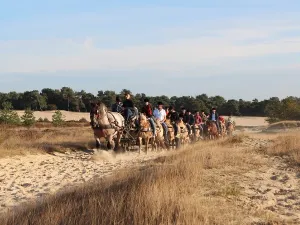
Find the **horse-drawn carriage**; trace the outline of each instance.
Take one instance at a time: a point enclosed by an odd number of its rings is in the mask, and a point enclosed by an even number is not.
[[[183,121],[179,121],[177,125],[179,129],[177,136],[174,135],[174,128],[170,121],[166,121],[168,129],[167,135],[164,135],[164,131],[162,126],[159,121],[156,121],[156,135],[153,136],[150,123],[144,114],[139,114],[136,108],[134,114],[126,120],[122,114],[117,112],[112,112],[108,110],[104,103],[99,103],[93,111],[93,116],[91,117],[95,140],[96,138],[96,148],[100,147],[101,139],[105,139],[107,148],[117,150],[121,149],[127,151],[132,149],[138,146],[140,152],[142,144],[145,144],[147,153],[148,149],[148,145],[151,144],[153,149],[164,148],[168,149],[174,147],[178,148],[182,145],[189,143],[193,141],[197,141],[206,136],[210,137],[210,138],[218,136],[218,131],[215,135],[216,127],[209,120],[202,130],[201,126],[195,125],[192,129],[194,134],[189,134],[187,127]]]

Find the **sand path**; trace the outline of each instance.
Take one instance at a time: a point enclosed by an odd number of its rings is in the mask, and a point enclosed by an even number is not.
[[[121,154],[116,154],[109,152],[101,151],[93,155],[89,153],[80,152],[65,154],[57,153],[54,155],[45,154],[41,155],[31,155],[0,159],[0,213],[4,212],[8,209],[18,205],[48,194],[52,194],[65,187],[73,187],[89,181],[94,178],[109,176],[116,170],[140,164],[146,161],[168,153],[163,151],[158,153],[149,152],[147,156],[144,152],[140,154],[132,152]]]
[[[242,195],[239,199],[242,203],[243,207],[247,207],[251,210],[255,210],[259,211],[263,210],[278,217],[286,223],[296,224],[300,224],[300,171],[296,168],[291,168],[286,161],[287,157],[271,157],[264,155],[258,156],[263,165],[255,170],[251,170],[239,177],[239,186],[242,187]],[[258,148],[267,144],[267,141],[263,140],[249,138],[244,141],[247,151],[250,148]]]

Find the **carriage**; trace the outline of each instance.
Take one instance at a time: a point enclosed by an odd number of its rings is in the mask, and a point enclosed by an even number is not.
[[[107,144],[106,145],[108,149],[119,150],[120,146],[125,152],[131,150],[135,148],[139,145],[139,150],[141,147],[141,143],[143,138],[139,135],[142,132],[151,132],[150,130],[142,131],[136,121],[138,121],[142,114],[137,113],[139,112],[135,108],[135,113],[127,121],[121,113],[108,111],[107,107],[101,102],[93,112],[94,116],[91,119],[95,125],[93,127],[94,134],[96,141],[96,147],[98,148],[100,145],[100,138],[105,139]],[[174,147],[178,148],[181,144],[185,144],[196,141],[200,140],[201,134],[200,127],[193,127],[193,135],[188,135],[186,126],[184,123],[178,126],[182,129],[180,129],[178,137],[172,136],[172,125],[168,124],[169,134],[167,137],[163,136],[156,144],[161,144],[165,148],[170,149],[168,148]],[[209,126],[205,126],[205,128],[202,132],[202,137],[211,132]],[[146,147],[149,141],[143,140],[146,145]],[[162,127],[158,129],[162,130]],[[158,139],[156,137],[152,139]]]

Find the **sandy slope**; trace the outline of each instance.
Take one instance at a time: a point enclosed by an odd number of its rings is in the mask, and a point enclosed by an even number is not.
[[[94,178],[109,176],[115,171],[122,168],[140,165],[146,161],[169,153],[165,152],[144,154],[140,154],[134,152],[116,155],[103,151],[93,154],[81,152],[64,154],[58,153],[55,155],[43,154],[45,155],[31,155],[0,159],[0,212],[4,212],[8,209],[18,205],[23,202],[36,199],[41,196],[54,193],[65,187],[73,187],[89,181]],[[235,201],[239,206],[249,208],[250,211],[266,211],[280,218],[286,222],[290,220],[292,224],[300,224],[300,173],[292,169],[285,163],[284,158],[274,157],[269,157],[262,154],[256,154],[255,156],[262,166],[245,172],[244,174],[228,174],[227,181],[237,183],[241,189],[241,193]],[[265,139],[263,135],[257,135],[250,138],[245,138],[243,143],[239,147],[243,151],[248,151],[253,148],[258,149],[269,144],[269,140]],[[250,225],[254,221],[261,222],[259,217],[257,218],[251,218]]]
[[[239,199],[240,203],[243,207],[247,207],[251,210],[257,210],[259,211],[264,210],[282,219],[285,223],[300,224],[300,172],[290,167],[285,161],[285,157],[270,157],[266,155],[257,155],[258,160],[261,161],[263,166],[255,170],[251,170],[240,176],[237,178],[239,185],[243,190],[242,195]],[[267,140],[255,138],[247,138],[243,144],[246,151],[252,148],[258,149],[268,144]]]
[[[139,165],[144,161],[157,157],[167,152],[140,154],[133,152],[125,154],[116,155],[112,152],[100,151],[93,154],[81,152],[65,154],[57,153],[53,155],[46,154],[42,155],[31,155],[0,159],[0,213],[10,208],[19,204],[41,196],[47,194],[52,194],[65,187],[73,187],[97,177],[102,177],[110,175],[116,170],[121,168],[125,168],[129,166]]]

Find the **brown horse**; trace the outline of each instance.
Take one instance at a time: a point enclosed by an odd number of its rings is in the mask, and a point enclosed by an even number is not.
[[[140,114],[139,119],[139,124],[140,128],[138,134],[139,149],[139,153],[140,153],[143,139],[145,142],[146,153],[148,153],[148,149],[149,141],[152,146],[152,150],[154,150],[156,148],[152,131],[150,123],[147,118],[144,114]]]
[[[92,111],[94,114],[92,124],[93,122],[93,127],[94,135],[96,142],[97,149],[100,145],[100,139],[103,138],[107,141],[107,145],[108,149],[117,149],[120,143],[120,141],[122,133],[124,126],[124,120],[123,116],[119,113],[113,112],[108,111],[107,107],[103,103],[99,103],[101,104],[95,106],[95,107]]]
[[[209,139],[216,139],[220,136],[219,135],[216,123],[213,121],[209,121],[209,119],[206,123],[208,135],[209,137]]]
[[[168,140],[171,146],[175,146],[175,139],[174,128],[171,122],[170,118],[167,118],[165,124],[166,122],[166,124],[168,128]]]

